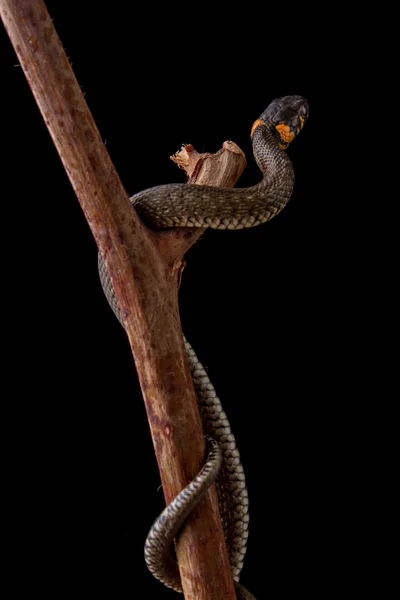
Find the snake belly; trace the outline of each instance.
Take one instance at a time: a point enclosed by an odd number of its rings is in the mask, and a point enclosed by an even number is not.
[[[171,184],[154,187],[135,194],[130,201],[144,223],[154,229],[177,227],[190,227],[237,230],[256,226],[269,220],[283,209],[291,195],[294,183],[294,171],[290,160],[284,150],[301,129],[308,117],[308,103],[302,96],[285,96],[272,102],[253,125],[252,138],[254,157],[263,175],[262,181],[254,186],[240,189],[219,188],[186,184]],[[182,523],[204,495],[210,485],[215,481],[227,547],[238,600],[255,600],[254,596],[238,583],[246,551],[248,532],[248,497],[244,473],[236,443],[225,413],[207,374],[189,343],[184,341],[209,451],[207,460],[201,472],[166,508],[151,527],[145,546],[145,559],[150,571],[166,585],[178,591],[182,591],[178,567],[169,554],[171,544]],[[98,264],[101,283],[108,302],[123,326],[123,321],[108,272],[103,260],[99,254]]]

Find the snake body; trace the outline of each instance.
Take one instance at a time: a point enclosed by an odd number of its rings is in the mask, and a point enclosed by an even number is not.
[[[190,227],[222,229],[242,229],[256,226],[269,220],[284,208],[293,192],[294,174],[291,162],[284,150],[302,128],[308,116],[308,103],[302,96],[286,96],[273,101],[253,125],[252,140],[255,159],[264,176],[261,182],[249,188],[233,189],[183,184],[171,184],[159,186],[140,192],[130,199],[133,206],[143,221],[151,228]],[[217,488],[221,516],[238,600],[255,600],[253,595],[238,583],[246,549],[248,533],[248,498],[244,474],[235,440],[225,413],[205,370],[188,342],[184,340],[209,452],[204,467],[192,482],[169,504],[150,529],[145,545],[145,560],[151,572],[166,585],[181,593],[182,589],[177,563],[170,557],[170,547],[187,516],[200,501],[214,480]],[[99,273],[103,289],[110,305],[123,326],[123,322],[108,272],[99,254]]]

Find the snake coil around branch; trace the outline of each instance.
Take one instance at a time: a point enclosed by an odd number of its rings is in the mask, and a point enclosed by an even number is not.
[[[262,181],[252,187],[240,189],[219,188],[208,186],[184,184],[171,184],[154,187],[138,193],[129,200],[145,224],[154,229],[181,227],[224,229],[234,230],[254,227],[271,219],[285,207],[292,193],[294,182],[294,171],[290,160],[284,150],[301,130],[308,117],[308,103],[302,96],[286,96],[273,101],[255,122],[251,132],[254,157],[263,175]],[[209,452],[205,465],[192,482],[170,503],[156,520],[150,530],[145,545],[145,560],[152,574],[170,588],[182,593],[178,564],[170,556],[171,544],[188,515],[200,501],[212,483],[216,484],[220,510],[238,600],[255,600],[253,595],[238,583],[246,551],[248,532],[248,497],[244,473],[236,443],[226,415],[205,370],[200,363],[189,343],[185,339],[185,345]],[[99,254],[99,270],[102,286],[108,301],[119,320],[123,322],[108,272]]]

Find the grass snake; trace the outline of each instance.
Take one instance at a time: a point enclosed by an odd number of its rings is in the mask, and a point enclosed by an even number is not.
[[[234,230],[253,227],[266,222],[282,210],[290,198],[294,183],[294,172],[290,159],[284,151],[302,128],[308,117],[308,103],[302,96],[284,96],[273,101],[255,122],[251,132],[254,157],[263,175],[262,181],[252,187],[232,189],[184,184],[170,184],[158,186],[140,192],[129,199],[145,224],[154,229],[177,227],[190,227]],[[190,345],[185,339],[185,345],[207,442],[208,454],[205,464],[197,476],[165,509],[152,525],[145,544],[145,556],[146,564],[155,577],[172,589],[182,592],[178,565],[169,554],[174,539],[187,516],[200,501],[211,484],[215,482],[217,488],[220,511],[238,600],[255,600],[254,596],[238,583],[246,550],[248,533],[248,498],[244,474],[236,444],[226,415],[207,374]],[[99,270],[101,283],[108,301],[119,320],[123,324],[118,305],[105,264],[99,254]]]

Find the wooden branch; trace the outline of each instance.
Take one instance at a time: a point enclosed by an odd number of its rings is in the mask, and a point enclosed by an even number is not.
[[[182,146],[182,150],[170,158],[181,168],[185,170],[189,177],[188,183],[202,185],[212,185],[218,187],[233,187],[243,171],[246,165],[246,159],[244,154],[240,148],[233,142],[229,141],[224,141],[222,149],[215,154],[206,153],[198,154],[191,144]]]
[[[40,110],[54,142],[110,274],[119,303],[140,380],[166,501],[170,501],[199,472],[204,460],[204,442],[199,414],[182,339],[177,294],[184,253],[200,234],[189,230],[152,232],[144,226],[131,206],[102,141],[42,0],[0,0],[0,13]],[[235,600],[235,595],[219,516],[215,490],[211,490],[186,526],[177,546],[185,598],[192,600]],[[235,172],[238,177],[236,152],[225,151],[225,159],[230,155],[235,158]],[[209,184],[221,180],[210,175]],[[194,168],[201,172],[201,165]]]

